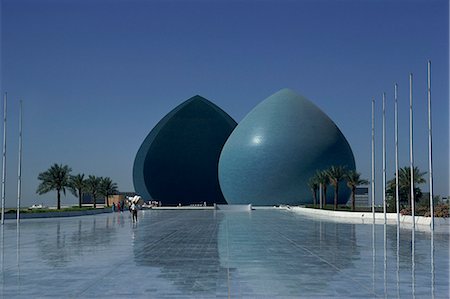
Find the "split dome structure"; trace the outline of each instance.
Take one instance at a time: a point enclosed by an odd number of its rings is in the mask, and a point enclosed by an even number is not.
[[[210,205],[214,203],[222,204],[226,203],[221,191],[218,180],[218,161],[223,145],[236,125],[235,121],[221,109],[206,99],[197,95],[182,103],[165,116],[151,131],[145,139],[137,153],[134,163],[133,172],[133,180],[136,193],[142,196],[143,200],[153,200],[160,201],[165,205],[171,205],[199,203],[205,202]]]
[[[302,204],[312,202],[311,192],[307,183],[317,170],[323,170],[335,165],[344,166],[348,169],[355,169],[354,157],[349,144],[339,129],[329,117],[309,100],[288,89],[283,89],[264,100],[251,111],[238,125],[228,114],[206,99],[196,96],[184,102],[169,113],[156,125],[145,139],[136,156],[133,169],[133,179],[136,192],[146,200],[159,200],[165,205],[186,204],[204,202],[208,204],[218,203],[265,205],[292,204]],[[346,186],[342,185],[339,192],[339,203],[344,203],[348,200],[350,192]],[[328,202],[332,201],[333,194],[328,194]]]
[[[219,180],[222,191],[228,203],[233,204],[276,205],[281,204],[303,204],[312,202],[312,196],[308,184],[309,179],[314,176],[317,170],[323,170],[335,165],[344,166],[348,169],[355,169],[355,163],[352,151],[347,141],[339,129],[329,117],[310,101],[288,89],[283,89],[264,100],[251,111],[239,124],[232,133],[223,147],[219,162]],[[346,203],[350,194],[349,189],[343,184],[340,188],[339,203]],[[328,202],[332,202],[333,194],[328,193]]]

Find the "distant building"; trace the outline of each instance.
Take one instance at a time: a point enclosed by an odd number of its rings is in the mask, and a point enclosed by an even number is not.
[[[358,207],[368,207],[369,205],[369,188],[367,187],[356,187],[355,194],[355,206]],[[351,206],[351,194],[349,200],[347,203],[348,206]]]
[[[125,200],[127,196],[131,197],[136,195],[136,193],[134,192],[120,192],[117,194],[108,196],[109,205],[112,205],[112,202],[116,204],[121,201]],[[93,204],[93,200],[92,195],[88,193],[84,193],[82,197],[82,204]],[[96,204],[105,204],[105,199],[102,195],[100,197],[96,199]]]

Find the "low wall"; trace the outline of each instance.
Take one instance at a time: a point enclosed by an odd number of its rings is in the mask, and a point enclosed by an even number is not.
[[[53,212],[31,213],[21,213],[20,215],[20,219],[46,218],[65,217],[72,217],[88,215],[92,215],[112,212],[111,208],[106,208],[102,209],[91,210],[79,211],[57,211]],[[5,216],[5,220],[10,219],[16,219],[17,216],[16,213],[6,213]]]
[[[215,208],[212,206],[172,206],[173,207],[167,206],[163,206],[159,207],[152,207],[148,209],[151,210],[212,210]],[[147,209],[142,209],[145,210]]]
[[[220,204],[216,204],[215,207],[217,210],[232,211],[250,211],[252,210],[252,206],[251,204],[239,205],[234,205]]]
[[[342,221],[349,221],[353,223],[369,224],[373,223],[373,216],[372,212],[356,212],[336,211],[324,210],[300,207],[282,207],[282,208],[294,211],[294,212],[307,215],[323,217],[329,220]],[[446,231],[450,231],[450,218],[435,217],[434,219],[435,229]],[[431,217],[415,216],[414,218],[416,226],[424,228],[429,228],[431,225]],[[408,215],[400,215],[400,225],[407,227],[412,225],[413,217]],[[397,213],[386,213],[387,224],[397,224]],[[384,223],[384,213],[375,213],[375,223]]]

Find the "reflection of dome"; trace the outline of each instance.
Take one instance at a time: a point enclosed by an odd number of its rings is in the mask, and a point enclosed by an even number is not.
[[[228,139],[223,148],[219,162],[219,180],[222,191],[228,203],[232,204],[249,203],[257,205],[295,204],[312,202],[312,196],[307,183],[317,170],[326,169],[333,165],[345,166],[349,169],[356,169],[352,150],[342,133],[328,116],[307,99],[286,88],[269,97],[253,109],[238,125]],[[349,198],[349,191],[344,182],[340,187],[339,201],[344,204]],[[330,190],[327,195],[329,203],[334,196]]]
[[[245,293],[249,297],[260,298],[308,298],[315,297],[330,298],[333,293],[332,283],[342,284],[342,271],[351,271],[356,260],[360,259],[360,248],[357,243],[355,225],[342,223],[325,222],[294,213],[271,210],[256,210],[248,213],[219,212],[216,214],[223,214],[218,231],[218,249],[221,267],[229,269],[228,279],[233,282],[239,282],[239,293],[234,296],[235,288],[230,288],[231,299]],[[322,261],[327,260],[338,267],[331,267]],[[359,297],[369,296],[363,289]],[[349,292],[342,292],[343,297],[350,297]]]
[[[219,155],[226,140],[236,125],[235,121],[217,106],[200,96],[194,96],[178,106],[163,118],[152,130],[142,144],[136,156],[133,169],[133,179],[136,193],[142,196],[145,201],[151,199],[160,201],[165,205],[171,205],[207,202],[208,204],[217,203],[226,203],[220,190],[217,176]]]
[[[156,271],[148,268],[148,273],[159,273],[158,279],[172,283],[175,289],[157,287],[150,297],[155,298],[166,297],[168,293],[173,297],[185,297],[186,293],[191,297],[198,298],[225,297],[228,290],[227,285],[228,269],[220,265],[218,249],[218,228],[223,216],[219,213],[206,210],[195,210],[188,213],[181,211],[171,211],[171,218],[166,211],[153,211],[146,213],[151,220],[151,229],[136,230],[136,237],[133,243],[134,258],[136,265],[159,269]],[[181,223],[189,223],[189,229],[179,229]]]

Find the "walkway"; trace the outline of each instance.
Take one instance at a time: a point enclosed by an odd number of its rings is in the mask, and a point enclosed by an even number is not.
[[[69,218],[23,220],[18,231],[14,221],[7,222],[2,231],[0,258],[1,265],[0,294],[2,298],[23,297],[119,298],[132,297],[172,298],[251,297],[386,297],[430,297],[434,294],[438,298],[448,296],[449,290],[449,238],[448,234],[434,234],[433,269],[429,232],[415,232],[413,251],[411,230],[400,230],[400,246],[397,251],[397,233],[394,226],[351,224],[316,220],[288,211],[272,209],[247,212],[226,212],[207,210],[192,210],[140,211],[138,225],[132,225],[128,212]]]

